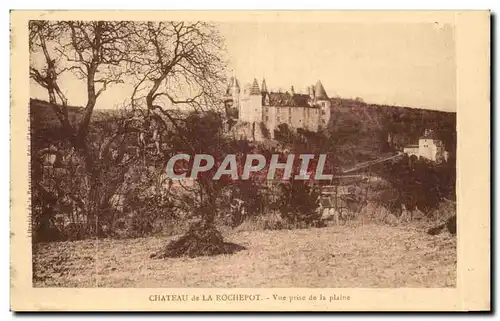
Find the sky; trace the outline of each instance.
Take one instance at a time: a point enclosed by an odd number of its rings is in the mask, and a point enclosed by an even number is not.
[[[320,79],[330,97],[354,98],[359,97],[368,102],[451,111],[456,111],[456,84],[455,51],[453,27],[449,25],[438,25],[433,23],[417,24],[388,24],[282,23],[252,24],[239,23],[221,25],[221,31],[226,38],[226,43],[235,74],[243,84],[252,81],[254,77],[258,79],[260,85],[263,76],[269,88],[287,90],[293,85],[295,90],[306,92],[306,87]]]
[[[287,91],[293,85],[296,92],[306,92],[306,87],[321,80],[329,97],[360,98],[369,103],[394,105],[456,112],[456,79],[454,31],[452,25],[432,23],[361,23],[352,24],[340,23],[238,22],[225,22],[217,25],[225,41],[229,63],[228,76],[235,75],[242,85],[257,78],[259,85],[264,77],[269,89]],[[109,88],[99,99],[96,108],[118,108],[131,92],[131,86],[120,85]],[[85,86],[69,75],[60,82],[67,85],[65,90],[71,105],[84,105],[86,97]],[[31,96],[47,100],[46,91],[32,83]]]

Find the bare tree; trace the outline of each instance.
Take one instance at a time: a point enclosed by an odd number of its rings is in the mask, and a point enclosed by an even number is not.
[[[221,85],[224,80],[223,72],[225,67],[223,56],[224,49],[222,40],[216,28],[208,23],[200,22],[189,23],[185,22],[147,22],[138,24],[135,31],[136,39],[133,43],[134,58],[131,62],[131,66],[138,80],[135,85],[131,103],[133,106],[144,105],[151,110],[161,110],[168,105],[187,105],[196,110],[220,105],[220,99]]]
[[[101,145],[87,139],[91,119],[97,100],[110,84],[122,83],[127,71],[126,65],[130,52],[128,48],[133,26],[130,22],[96,21],[59,21],[55,22],[41,21],[30,21],[30,48],[32,53],[31,57],[30,76],[38,84],[47,90],[52,107],[63,128],[65,137],[83,158],[90,183],[89,200],[87,209],[89,217],[95,216],[97,221],[98,212],[106,201],[99,191],[101,172],[113,165],[119,164],[122,160],[126,134],[135,131],[130,121],[117,122],[114,132],[109,133],[110,137],[103,140]],[[72,72],[77,78],[85,81],[87,94],[87,102],[84,109],[83,116],[78,123],[70,123],[67,99],[60,87],[59,76],[65,72]],[[111,158],[110,146],[117,148],[119,157]],[[127,168],[122,165],[123,171]]]
[[[147,22],[136,24],[135,35],[131,51],[130,67],[136,77],[136,81],[131,99],[132,108],[145,108],[148,112],[163,116],[155,118],[160,121],[166,117],[171,123],[187,146],[192,146],[192,140],[197,137],[189,137],[181,125],[183,120],[176,117],[169,108],[181,106],[188,110],[197,111],[222,107],[220,99],[223,85],[225,81],[224,72],[225,68],[223,40],[214,25],[203,22]]]
[[[226,65],[224,57],[225,50],[222,39],[215,26],[204,22],[171,22],[147,22],[138,24],[135,30],[136,39],[133,43],[131,64],[136,80],[130,104],[135,108],[144,108],[151,114],[161,116],[157,119],[171,123],[187,152],[194,154],[202,152],[199,148],[207,148],[206,140],[200,138],[201,133],[194,133],[186,127],[185,119],[177,117],[171,110],[180,107],[194,112],[222,108],[222,91],[225,80],[224,74]],[[185,235],[182,239],[167,246],[167,252],[158,256],[164,256],[217,254],[225,250],[222,238],[215,229],[214,222],[217,210],[216,201],[222,189],[216,181],[202,175],[198,179],[195,199],[200,201],[192,211],[203,219]],[[202,253],[196,250],[209,249],[213,253]]]
[[[71,130],[75,136],[74,144],[81,149],[85,148],[84,142],[87,134],[92,114],[98,98],[107,88],[111,84],[122,83],[126,72],[126,64],[129,56],[128,43],[132,34],[131,23],[124,21],[117,22],[109,21],[60,21],[56,22],[40,21],[30,21],[30,48],[34,57],[38,53],[43,54],[44,62],[38,67],[34,62],[30,67],[30,77],[47,90],[49,95],[49,100],[53,105],[60,103],[60,106],[53,106],[58,118],[66,128]],[[82,120],[77,124],[73,124],[74,128],[70,126],[67,109],[67,99],[59,86],[59,76],[66,71],[72,71],[77,78],[86,81],[87,101]]]
[[[67,98],[59,87],[58,80],[59,75],[68,70],[68,68],[60,68],[55,54],[50,52],[47,42],[52,42],[63,34],[61,26],[57,23],[45,21],[30,21],[29,26],[29,45],[31,54],[30,57],[30,76],[35,82],[48,91],[49,100],[57,117],[66,131],[71,132],[71,126],[69,122],[67,108]],[[37,53],[42,55],[41,63],[37,63],[37,59],[32,59]],[[57,106],[58,101],[62,107]]]
[[[147,117],[162,123],[162,128],[175,128],[178,137],[192,153],[200,152],[194,146],[203,146],[195,134],[186,129],[184,119],[170,109],[174,106],[193,111],[212,110],[223,106],[221,101],[225,67],[223,40],[214,25],[202,22],[147,22],[64,21],[49,24],[44,22],[32,24],[34,40],[36,35],[47,66],[36,74],[33,69],[32,78],[49,91],[50,102],[56,102],[56,95],[60,94],[58,76],[65,71],[72,71],[77,78],[86,81],[87,101],[82,118],[78,124],[69,125],[67,100],[60,95],[61,123],[69,130],[72,143],[84,158],[90,182],[89,216],[97,216],[113,191],[101,193],[98,186],[107,184],[100,181],[102,171],[109,169],[112,162],[110,148],[126,140],[121,137],[137,129],[129,122],[118,124],[115,131],[99,146],[91,139],[87,139],[91,117],[97,100],[109,85],[131,80],[134,86],[130,104],[134,110],[144,110]],[[222,189],[205,176],[198,180],[201,203],[194,211],[202,214],[205,230],[215,233],[214,220],[216,209],[215,202]],[[52,58],[52,54],[58,58],[57,62]],[[50,35],[50,46],[46,43]],[[54,36],[56,30],[59,34]]]
[[[79,141],[84,140],[88,131],[90,120],[96,103],[99,96],[106,90],[108,85],[113,84],[122,83],[126,72],[124,64],[128,59],[129,52],[128,49],[131,32],[132,23],[124,21],[93,21],[89,22],[75,21],[68,21],[62,23],[67,30],[67,37],[61,38],[57,50],[67,61],[77,77],[86,81],[87,101],[83,118],[78,127],[77,137]]]

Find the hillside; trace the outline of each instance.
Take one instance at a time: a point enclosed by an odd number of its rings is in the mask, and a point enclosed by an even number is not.
[[[30,99],[30,118],[32,127],[38,128],[38,129],[50,127],[59,126],[60,124],[53,110],[52,105],[48,102],[36,99]],[[120,110],[108,110],[94,109],[92,116],[92,122],[100,121],[119,116],[121,112]],[[68,106],[68,113],[70,122],[74,124],[80,121],[83,116],[84,108],[75,106]]]
[[[347,162],[352,163],[376,158],[381,154],[397,149],[401,150],[403,146],[416,143],[425,130],[430,129],[434,131],[437,137],[443,141],[446,149],[454,157],[456,146],[456,113],[445,112],[404,107],[370,104],[357,100],[338,98],[332,98],[331,118],[328,131],[331,139],[335,141]],[[30,101],[31,119],[31,125],[36,137],[42,137],[41,133],[50,128],[58,130],[59,123],[49,102],[33,99]],[[114,117],[121,117],[122,110],[103,110],[95,109],[92,118],[93,123],[104,121]],[[77,123],[83,115],[83,108],[73,106],[69,108],[69,118],[72,123]]]
[[[361,132],[374,136],[385,141],[390,137],[392,143],[399,147],[409,144],[414,144],[423,133],[427,129],[433,130],[439,139],[443,141],[447,150],[453,153],[456,147],[456,113],[396,106],[369,104],[359,100],[338,98],[332,98],[332,123],[335,124],[344,120],[360,124]]]

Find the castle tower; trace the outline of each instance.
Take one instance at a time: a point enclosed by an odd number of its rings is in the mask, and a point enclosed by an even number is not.
[[[328,97],[324,88],[320,80],[318,80],[314,88],[314,96],[317,101],[326,100],[328,100]]]
[[[239,109],[239,108],[240,86],[237,78],[233,76],[233,77],[230,78],[226,92],[226,99],[232,101],[232,106],[235,108]]]
[[[267,93],[268,91],[266,82],[264,78],[263,79],[261,87],[261,93]]]
[[[247,122],[262,122],[262,94],[256,79],[254,79],[252,84],[245,87],[247,92],[242,98],[241,102],[240,115],[240,120]]]
[[[231,118],[237,118],[240,111],[240,87],[239,82],[237,78],[233,76],[229,80],[228,85],[225,92],[224,101],[224,106],[226,110],[227,116]]]
[[[238,79],[235,77],[233,78],[232,95],[234,100],[239,102],[240,91],[240,87]]]
[[[261,93],[257,80],[256,81],[255,77],[250,91],[250,95],[260,95]]]
[[[255,78],[252,85],[252,89],[250,93],[250,98],[252,106],[252,120],[255,122],[259,122],[259,124],[262,120],[262,95],[261,90],[256,79]]]
[[[320,110],[319,115],[319,128],[323,128],[327,127],[330,120],[331,114],[331,102],[320,80],[319,79],[314,87],[314,98],[313,100],[315,105],[319,107]]]
[[[266,83],[265,78],[263,78],[261,86],[261,92],[262,102],[262,106],[266,105],[265,104],[266,97],[268,94],[267,84]],[[263,119],[265,118],[263,114]]]

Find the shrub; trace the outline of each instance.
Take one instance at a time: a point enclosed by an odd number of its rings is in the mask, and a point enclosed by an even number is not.
[[[309,184],[304,181],[290,180],[290,181],[281,185],[281,193],[279,201],[279,208],[282,218],[297,227],[309,227],[313,226],[318,227],[322,226],[321,221],[321,215],[317,209],[319,205],[319,199],[320,191],[318,187]]]
[[[411,211],[418,209],[428,216],[432,211],[438,207],[443,198],[450,197],[450,193],[454,193],[452,186],[454,185],[453,176],[448,173],[452,171],[446,166],[435,164],[422,158],[420,159],[405,157],[400,161],[393,164],[387,164],[381,174],[386,179],[390,182],[396,195],[392,199],[397,199],[397,203],[404,204],[407,210]]]
[[[260,122],[260,127],[262,134],[264,138],[269,139],[270,137],[270,131],[265,124],[266,123]]]

